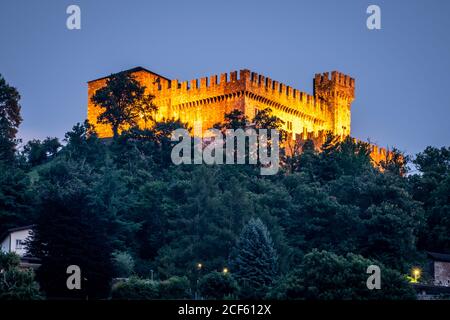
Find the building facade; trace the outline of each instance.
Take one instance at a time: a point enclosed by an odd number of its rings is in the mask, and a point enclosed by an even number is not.
[[[27,249],[26,242],[31,236],[32,226],[26,226],[22,227],[9,229],[7,233],[3,236],[1,244],[1,250],[6,253],[13,252],[20,256],[20,257],[24,257],[27,253]]]
[[[225,114],[237,109],[243,112],[251,120],[259,110],[270,108],[272,113],[284,121],[285,130],[289,133],[293,140],[304,140],[309,139],[322,140],[328,131],[342,138],[351,135],[351,105],[355,96],[355,80],[349,76],[336,71],[329,73],[316,74],[314,78],[314,90],[313,95],[306,93],[274,80],[246,69],[182,82],[176,79],[170,79],[141,67],[123,71],[130,73],[146,88],[147,93],[154,95],[154,103],[159,109],[155,116],[156,120],[176,118],[194,128],[194,123],[201,124],[203,130],[211,129],[214,124],[222,122]],[[98,123],[97,118],[102,110],[90,100],[96,91],[105,85],[108,77],[88,81],[88,121],[95,126],[100,138],[113,137],[111,126]],[[376,161],[386,158],[386,150],[373,145],[372,158]]]

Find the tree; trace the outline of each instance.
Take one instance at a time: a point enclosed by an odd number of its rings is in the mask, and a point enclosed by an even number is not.
[[[386,153],[385,159],[381,160],[380,163],[381,168],[393,174],[403,176],[407,174],[409,169],[407,165],[410,161],[410,157],[406,155],[402,152],[395,148],[393,148],[390,152]]]
[[[286,141],[287,136],[287,132],[283,129],[284,121],[272,114],[271,108],[267,108],[258,111],[252,121],[255,129],[265,129],[269,130],[273,129],[278,131],[280,136],[280,142]]]
[[[370,145],[367,143],[359,141],[354,141],[351,137],[347,137],[340,142],[339,137],[335,136],[331,133],[327,133],[325,141],[321,147],[321,151],[319,155],[318,170],[316,170],[319,180],[325,182],[336,179],[343,175],[350,175],[354,176],[359,175],[374,169],[370,155]]]
[[[320,251],[315,250],[305,255],[302,263],[292,271],[287,274],[277,287],[273,289],[270,295],[272,298],[285,299],[328,300],[397,300],[402,299],[413,300],[416,298],[415,291],[409,284],[406,278],[396,271],[385,267],[376,261],[366,259],[359,255],[349,254],[342,256],[325,251]],[[381,289],[368,290],[366,283],[369,275],[366,271],[370,265],[379,265],[381,272],[380,276],[381,282]]]
[[[0,161],[12,162],[15,156],[15,149],[18,142],[16,136],[19,126],[22,121],[21,114],[20,116],[21,107],[19,103],[20,96],[17,90],[5,82],[5,80],[0,73]]]
[[[271,237],[266,227],[260,219],[251,219],[243,229],[240,237],[237,242],[234,252],[231,265],[231,271],[238,282],[241,289],[240,297],[244,298],[252,298],[256,299],[264,297],[274,281],[277,274],[277,265],[278,259],[276,251],[273,246]]]
[[[55,157],[61,147],[61,145],[57,138],[53,138],[47,137],[42,143],[40,140],[34,139],[28,142],[24,147],[23,152],[28,162],[31,166],[35,166],[40,165],[49,160]]]
[[[41,300],[42,296],[39,290],[39,287],[37,283],[34,279],[34,273],[31,269],[25,270],[19,270],[20,258],[14,253],[4,253],[0,250],[0,300]]]
[[[258,111],[253,119],[253,123],[254,123],[256,129],[276,129],[280,130],[282,127],[284,123],[281,119],[272,114],[272,112],[270,108],[266,108]]]
[[[446,147],[441,148],[427,147],[423,152],[418,154],[413,162],[417,168],[422,174],[410,176],[410,180],[412,192],[415,199],[422,202],[425,212],[426,223],[420,234],[419,241],[419,248],[431,251],[444,252],[450,253],[450,197],[448,196],[450,193],[450,148]]]
[[[129,127],[137,126],[140,120],[144,121],[145,125],[149,122],[153,120],[153,113],[158,109],[153,103],[154,96],[145,93],[146,87],[141,85],[134,76],[125,72],[116,74],[112,74],[108,79],[105,86],[96,91],[92,98],[92,102],[103,109],[97,119],[99,123],[111,125],[114,138],[118,138],[119,131]]]
[[[223,130],[230,129],[236,130],[239,129],[245,129],[248,123],[248,119],[242,111],[238,109],[235,109],[230,112],[225,114],[224,117],[224,121],[221,123],[215,124],[214,127],[215,128]]]
[[[287,218],[281,222],[285,229],[290,246],[295,250],[297,256],[302,256],[304,253],[316,248],[338,252],[350,252],[356,250],[361,228],[361,220],[355,207],[343,205],[337,200],[335,195],[316,182],[309,182],[303,173],[289,178],[295,186],[290,192],[292,199],[292,207]]]
[[[34,196],[30,188],[30,177],[22,169],[12,166],[0,162],[0,234],[4,234],[8,229],[25,225],[32,224],[34,219],[34,213],[32,209],[34,204]]]
[[[87,166],[79,167],[73,164],[62,162],[56,162],[40,171],[40,179],[35,187],[39,194],[39,201],[36,209],[38,214],[33,232],[33,237],[29,245],[30,254],[41,259],[41,265],[37,272],[37,277],[43,289],[49,297],[91,299],[105,298],[109,296],[112,273],[111,261],[112,247],[112,242],[109,230],[114,219],[110,212],[98,210],[93,199],[98,195],[92,192],[92,184],[98,180],[98,176]],[[68,290],[66,284],[67,276],[67,268],[72,265],[79,266],[81,271],[81,290]]]
[[[204,298],[209,299],[222,299],[235,296],[238,291],[238,286],[232,275],[228,273],[218,272],[212,272],[202,277],[199,281],[199,287],[200,293]]]
[[[92,125],[87,120],[83,123],[78,123],[73,127],[71,131],[67,132],[64,140],[67,144],[61,151],[62,154],[70,160],[81,162],[86,162],[92,165],[97,165],[99,166],[103,164],[105,150],[105,146],[98,137]]]
[[[127,278],[133,274],[134,270],[135,263],[133,257],[127,252],[123,252],[117,251],[112,254],[112,259],[114,270],[114,276],[122,278]]]

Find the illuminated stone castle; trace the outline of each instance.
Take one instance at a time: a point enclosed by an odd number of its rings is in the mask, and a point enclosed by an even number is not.
[[[304,140],[308,139],[323,140],[327,130],[340,137],[350,136],[351,124],[351,104],[354,98],[355,79],[336,71],[315,75],[313,95],[305,93],[272,79],[247,70],[235,71],[188,81],[172,80],[141,67],[124,71],[132,74],[136,80],[146,87],[147,92],[155,96],[154,103],[158,108],[156,120],[175,118],[187,123],[193,128],[195,122],[201,122],[204,130],[211,128],[215,124],[223,121],[225,114],[237,109],[243,112],[249,119],[253,118],[258,111],[269,107],[274,115],[284,121],[285,130],[289,133],[293,140]],[[96,130],[101,138],[112,137],[112,131],[110,126],[98,123],[97,118],[101,109],[91,102],[91,98],[97,90],[106,84],[107,77],[88,81],[88,121],[95,126]],[[377,162],[386,157],[386,150],[373,145],[372,158]]]

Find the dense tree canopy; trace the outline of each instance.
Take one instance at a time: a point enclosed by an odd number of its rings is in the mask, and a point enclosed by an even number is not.
[[[169,157],[174,143],[170,138],[172,130],[186,126],[178,120],[151,121],[146,128],[136,128],[136,108],[125,118],[122,113],[136,95],[150,100],[131,103],[139,109],[150,106],[151,100],[134,82],[122,76],[114,80],[94,98],[105,110],[103,119],[117,131],[114,141],[99,140],[94,128],[87,123],[75,125],[61,145],[56,139],[29,142],[20,154],[13,145],[12,159],[0,164],[0,234],[12,227],[35,224],[35,237],[30,251],[42,260],[42,265],[36,276],[48,297],[81,297],[103,298],[110,296],[111,278],[116,274],[145,278],[119,287],[115,295],[122,298],[133,288],[140,288],[146,297],[193,297],[199,278],[207,295],[216,287],[248,297],[243,289],[254,281],[244,273],[259,275],[258,298],[267,295],[292,298],[370,298],[364,288],[356,288],[354,292],[341,291],[331,279],[320,279],[319,274],[334,268],[351,273],[339,280],[341,284],[357,283],[368,275],[361,268],[368,263],[378,263],[386,268],[386,277],[401,286],[399,291],[389,290],[378,292],[386,298],[411,297],[402,280],[412,266],[424,265],[424,253],[428,250],[450,252],[450,149],[429,147],[410,163],[418,168],[416,173],[407,173],[406,156],[387,160],[380,171],[371,161],[368,144],[329,135],[322,147],[309,140],[282,158],[282,169],[274,176],[261,176],[257,165],[174,165]],[[279,128],[281,123],[264,109],[250,122],[239,112],[228,114],[225,129],[251,125],[261,129],[265,126]],[[66,287],[66,268],[73,264],[80,265],[84,279],[82,292],[69,292]],[[8,99],[0,98],[0,107],[8,106],[16,119],[8,124],[16,129],[20,119],[15,91],[0,81],[0,89],[8,93]],[[234,288],[235,282],[218,275],[226,266],[240,288]],[[151,277],[158,282],[157,288],[145,279]]]
[[[274,288],[270,294],[272,298],[285,299],[297,299],[346,300],[364,300],[415,299],[415,294],[414,290],[408,283],[405,277],[400,275],[397,271],[387,268],[381,268],[381,275],[380,290],[369,290],[366,285],[367,277],[366,271],[369,266],[374,265],[380,265],[380,263],[366,259],[361,256],[350,253],[344,256],[340,256],[330,252],[313,250],[313,251],[305,255],[302,263],[292,271],[288,273],[276,288]]]

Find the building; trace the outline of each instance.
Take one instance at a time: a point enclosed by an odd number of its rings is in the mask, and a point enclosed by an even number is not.
[[[429,280],[428,279],[422,282],[412,284],[414,289],[417,291],[417,298],[420,300],[436,300],[449,299],[450,295],[450,254],[427,252],[427,255],[429,263],[427,270],[426,268],[427,273],[431,276]]]
[[[32,268],[36,268],[40,265],[38,263],[37,265],[38,259],[32,257],[28,254],[27,249],[26,241],[29,240],[32,235],[32,231],[33,225],[9,229],[1,238],[1,251],[8,253],[12,252],[17,254],[21,259],[20,266],[24,268],[30,267]]]
[[[22,257],[27,254],[26,241],[31,235],[32,230],[32,226],[26,226],[22,227],[9,229],[7,233],[2,238],[1,246],[1,250],[8,253],[13,252]]]
[[[429,260],[430,258],[431,274],[433,277],[435,287],[436,286],[443,286],[450,287],[450,254],[437,253],[431,252],[427,252]]]
[[[289,133],[293,140],[302,140],[311,139],[323,141],[327,132],[331,132],[335,135],[345,137],[351,135],[351,105],[355,96],[355,80],[349,76],[336,71],[330,73],[316,74],[314,78],[314,91],[312,95],[298,90],[265,76],[246,70],[235,71],[188,81],[181,81],[164,77],[142,67],[138,67],[124,71],[133,75],[137,81],[146,87],[147,93],[155,95],[154,104],[159,108],[155,118],[158,120],[174,118],[189,124],[193,128],[195,123],[201,123],[203,130],[211,129],[214,124],[222,122],[225,114],[237,109],[243,112],[251,120],[259,110],[270,108],[272,113],[284,121],[285,130]],[[97,119],[102,109],[92,103],[91,98],[97,90],[105,86],[108,76],[88,82],[88,121],[95,126],[100,138],[113,137],[111,126],[98,123]],[[386,150],[372,145],[372,159],[376,162],[386,158]]]

